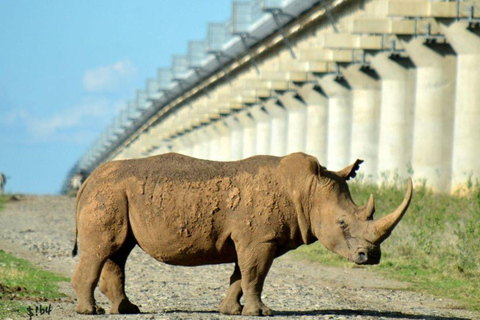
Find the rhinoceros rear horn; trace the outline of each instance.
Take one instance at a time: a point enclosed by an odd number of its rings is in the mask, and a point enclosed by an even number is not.
[[[413,190],[411,177],[408,181],[407,191],[403,200],[399,207],[394,211],[388,215],[374,222],[373,233],[374,231],[374,242],[378,244],[382,242],[390,235],[392,231],[399,222],[407,210],[411,201]]]
[[[373,194],[371,194],[368,202],[365,206],[361,207],[358,216],[359,218],[364,221],[373,219],[373,215],[375,212],[375,204]]]

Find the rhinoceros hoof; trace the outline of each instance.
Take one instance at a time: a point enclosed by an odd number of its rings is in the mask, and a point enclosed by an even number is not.
[[[231,302],[223,301],[220,305],[218,310],[219,310],[220,313],[227,315],[241,315],[243,307],[237,302]]]
[[[105,310],[102,308],[96,305],[92,306],[84,306],[78,305],[76,309],[76,312],[80,314],[95,314],[100,315],[105,314]]]
[[[124,299],[117,305],[113,305],[110,310],[111,315],[112,314],[136,314],[140,313],[140,310],[138,306],[133,304],[129,301],[125,299]]]
[[[247,306],[243,307],[242,315],[253,316],[273,316],[274,314],[273,310],[264,305],[258,306],[254,305],[249,307]]]

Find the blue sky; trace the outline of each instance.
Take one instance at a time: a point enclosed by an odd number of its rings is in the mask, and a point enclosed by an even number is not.
[[[103,0],[99,1],[87,0],[78,1],[50,0],[35,1],[27,0],[0,0],[0,172],[4,172],[9,178],[6,187],[7,193],[48,194],[58,193],[68,171],[84,153],[124,104],[134,97],[135,90],[144,88],[146,79],[155,76],[158,67],[170,67],[172,54],[186,54],[189,40],[201,40],[206,38],[207,23],[224,21],[230,17],[232,5],[230,0]]]

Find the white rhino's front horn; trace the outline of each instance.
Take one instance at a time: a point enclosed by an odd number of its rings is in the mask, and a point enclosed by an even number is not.
[[[394,211],[388,215],[374,222],[374,228],[373,226],[374,234],[374,242],[379,244],[385,240],[390,235],[392,231],[399,222],[407,210],[411,201],[413,190],[411,177],[408,181],[407,191],[403,200],[399,207]]]

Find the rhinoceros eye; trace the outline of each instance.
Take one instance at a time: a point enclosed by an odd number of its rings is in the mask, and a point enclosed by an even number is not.
[[[340,226],[342,229],[346,229],[347,227],[347,225],[345,221],[343,220],[341,220],[338,222]]]

